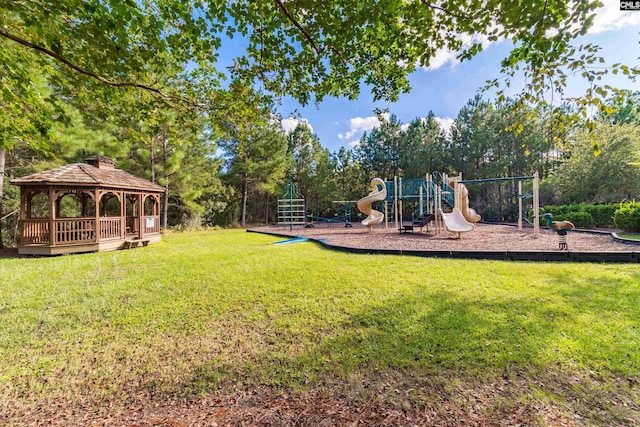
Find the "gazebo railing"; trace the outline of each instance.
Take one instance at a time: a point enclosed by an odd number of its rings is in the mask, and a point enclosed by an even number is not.
[[[121,238],[122,218],[120,217],[108,217],[104,218],[100,218],[100,236],[101,240],[106,239]]]
[[[95,219],[77,218],[79,219],[72,219],[54,220],[55,232],[55,244],[83,243],[88,242],[94,242],[96,237],[95,232]]]
[[[145,216],[144,230],[144,234],[160,233],[160,217],[157,215],[153,216]]]
[[[50,219],[27,219],[20,221],[21,233],[21,238],[20,243],[25,245],[34,244],[50,244],[50,233],[49,229]]]
[[[92,218],[66,218],[53,220],[53,234],[50,230],[51,219],[24,219],[20,221],[21,236],[20,244],[25,245],[44,245],[51,246],[71,244],[97,242],[96,221]],[[99,240],[119,239],[123,238],[122,229],[124,221],[122,217],[104,217],[99,219]],[[160,216],[147,216],[143,222],[144,234],[160,233]]]

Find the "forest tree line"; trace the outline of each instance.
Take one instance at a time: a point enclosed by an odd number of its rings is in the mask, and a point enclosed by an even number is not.
[[[588,199],[628,197],[638,193],[627,168],[634,167],[637,118],[624,122],[636,112],[637,97],[606,85],[608,74],[640,76],[640,67],[621,63],[607,64],[594,43],[581,44],[579,37],[587,33],[601,3],[558,0],[548,7],[547,3],[527,0],[514,9],[509,0],[494,0],[480,8],[475,2],[453,0],[441,5],[401,0],[373,1],[335,0],[329,7],[311,2],[282,2],[174,0],[127,2],[116,0],[21,2],[0,0],[3,23],[0,33],[0,246],[12,243],[16,228],[17,190],[5,180],[100,154],[116,159],[118,167],[165,186],[161,223],[172,228],[273,222],[275,201],[286,182],[296,182],[307,198],[310,213],[329,216],[333,200],[354,200],[366,193],[370,177],[420,177],[431,170],[463,172],[466,178],[511,175],[537,170],[549,180],[553,197]],[[331,97],[357,98],[365,86],[375,101],[394,102],[411,90],[409,76],[421,67],[428,67],[441,50],[455,52],[459,61],[469,60],[483,50],[482,41],[510,40],[514,47],[502,61],[500,76],[487,76],[486,89],[494,91],[497,102],[473,98],[460,112],[451,133],[443,133],[429,113],[403,126],[393,117],[362,138],[357,148],[328,152],[314,134],[304,127],[285,135],[273,113],[278,100],[287,95],[304,105]],[[587,89],[567,106],[567,78],[587,81]],[[519,94],[511,101],[503,93],[523,74],[526,78]],[[617,106],[633,110],[624,120],[615,118]],[[607,152],[619,155],[604,165]],[[567,188],[585,182],[582,192]],[[599,173],[583,175],[585,165]],[[491,197],[481,193],[476,203]]]
[[[277,219],[277,202],[287,183],[294,182],[307,202],[307,214],[331,218],[341,206],[333,201],[356,200],[369,193],[368,183],[374,176],[393,181],[394,176],[405,178],[421,178],[434,171],[456,175],[461,172],[465,179],[528,176],[538,171],[542,179],[542,203],[613,202],[640,196],[640,93],[628,93],[624,101],[617,100],[613,114],[601,113],[592,129],[586,129],[579,121],[559,132],[549,124],[549,113],[545,108],[533,106],[525,111],[515,101],[491,102],[476,96],[461,109],[449,130],[444,130],[431,112],[404,125],[393,114],[382,120],[380,126],[363,135],[356,146],[330,152],[304,122],[287,134],[279,121],[267,108],[261,117],[249,126],[220,135],[200,116],[180,115],[171,110],[154,109],[140,116],[134,99],[101,116],[94,111],[82,111],[69,103],[59,105],[67,121],[44,120],[48,127],[38,143],[17,144],[7,152],[6,172],[9,179],[83,160],[90,155],[101,154],[115,159],[119,168],[164,186],[166,191],[163,201],[162,227],[189,228],[275,223]],[[514,181],[500,184],[470,184],[472,205],[489,220],[512,220],[517,194]],[[3,207],[5,216],[18,208],[18,189],[5,182]],[[4,219],[4,244],[12,244],[17,217],[14,213]],[[598,156],[593,151],[594,139],[601,147]],[[567,115],[571,114],[571,106],[566,104]]]

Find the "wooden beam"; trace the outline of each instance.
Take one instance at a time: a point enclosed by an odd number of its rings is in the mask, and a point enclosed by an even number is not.
[[[99,216],[100,202],[100,193],[98,189],[96,189],[95,191],[94,189],[95,205],[95,242],[99,243],[100,241],[101,229],[101,225]]]
[[[57,204],[55,198],[56,192],[50,188],[49,191],[50,211],[49,234],[49,246],[56,246],[56,233],[55,226],[56,208]]]

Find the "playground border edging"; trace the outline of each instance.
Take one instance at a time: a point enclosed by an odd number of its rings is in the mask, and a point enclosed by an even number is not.
[[[612,263],[640,263],[640,252],[632,251],[619,252],[571,251],[484,251],[472,250],[468,251],[458,250],[425,250],[413,249],[409,250],[380,248],[358,248],[335,245],[328,243],[322,239],[309,237],[309,240],[319,244],[328,249],[355,254],[411,256],[441,258],[487,260],[517,261],[550,262],[589,262]],[[246,231],[286,238],[296,237],[287,234],[253,228]],[[615,235],[615,233],[599,232],[608,234]]]

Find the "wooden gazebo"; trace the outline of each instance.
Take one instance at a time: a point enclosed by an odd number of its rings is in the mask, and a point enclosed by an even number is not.
[[[20,254],[43,255],[52,255],[98,251],[109,251],[140,244],[146,245],[160,242],[160,219],[159,215],[160,197],[165,188],[116,168],[113,160],[103,156],[86,158],[87,164],[77,163],[11,180],[11,183],[20,187],[20,212],[18,250]]]

